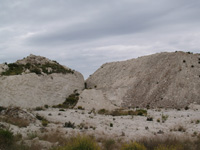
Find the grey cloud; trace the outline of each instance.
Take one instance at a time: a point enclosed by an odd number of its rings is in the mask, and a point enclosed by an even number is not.
[[[79,23],[74,25],[61,28],[57,29],[50,29],[45,32],[41,34],[37,34],[29,39],[28,40],[29,43],[41,45],[52,44],[57,44],[79,42],[85,42],[89,40],[92,40],[109,36],[109,37],[127,34],[134,34],[139,32],[143,32],[162,26],[166,27],[170,25],[177,24],[181,24],[188,23],[188,21],[197,21],[199,24],[199,20],[195,17],[199,11],[199,9],[192,10],[188,11],[186,8],[193,6],[196,6],[194,1],[190,2],[186,2],[182,4],[178,3],[171,5],[165,1],[161,1],[169,5],[167,7],[161,3],[155,3],[151,4],[150,2],[143,4],[139,3],[142,9],[141,10],[137,8],[138,6],[130,2],[124,7],[120,5],[115,7],[115,4],[113,7],[116,9],[112,9],[111,6],[107,8],[102,8],[101,12],[92,18],[85,19],[86,22]]]
[[[18,1],[14,0],[2,0],[0,7],[0,62],[10,62],[22,58],[31,53],[48,57],[82,72],[86,77],[94,71],[105,62],[115,61],[133,58],[140,56],[162,51],[173,51],[178,50],[200,52],[199,48],[200,44],[200,32],[199,28],[200,22],[199,16],[200,12],[200,1],[196,0],[158,0],[85,0],[22,0]]]

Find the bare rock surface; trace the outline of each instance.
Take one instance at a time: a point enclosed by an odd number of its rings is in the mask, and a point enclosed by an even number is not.
[[[103,65],[93,74],[86,80],[87,87],[97,90],[101,90],[105,100],[110,102],[114,105],[121,107],[146,107],[148,106],[153,108],[157,107],[172,108],[182,108],[194,102],[200,105],[200,55],[196,54],[181,52],[177,52],[169,53],[165,52],[163,53],[158,53],[153,55],[140,57],[140,58],[125,61],[117,62],[107,63]],[[98,97],[97,95],[95,100],[98,101]],[[97,94],[101,92],[97,92]]]
[[[95,137],[104,137],[102,138],[109,137],[115,139],[119,138],[120,139],[130,140],[139,139],[145,137],[151,138],[157,136],[161,138],[168,135],[173,135],[176,137],[183,137],[194,136],[194,133],[199,133],[200,129],[200,125],[199,120],[200,111],[196,110],[189,109],[187,110],[183,109],[179,110],[173,109],[151,109],[147,110],[147,116],[133,116],[129,115],[125,116],[120,116],[102,115],[86,110],[78,110],[70,109],[61,112],[57,109],[49,109],[44,111],[32,112],[37,113],[47,119],[51,121],[47,128],[51,128],[56,129],[56,128],[62,132],[60,133],[66,133],[73,136],[80,133],[92,135],[95,135]],[[74,128],[70,127],[66,127],[63,125],[67,122],[74,124]],[[152,120],[150,121],[147,120],[148,117],[152,117]]]
[[[91,89],[89,90],[84,90],[81,94],[79,98],[79,100],[76,106],[76,107],[80,107],[80,106],[84,108],[85,109],[90,110],[94,109],[93,108],[98,110],[102,109],[111,110],[118,108],[112,104],[110,100],[109,102],[105,97],[104,93],[100,90]]]
[[[61,103],[65,101],[66,97],[73,93],[74,90],[82,91],[84,87],[84,79],[81,73],[72,70],[64,66],[62,66],[56,62],[40,56],[31,55],[27,57],[14,63],[17,64],[19,69],[17,70],[23,71],[19,74],[15,75],[0,75],[0,105],[5,107],[10,106],[18,106],[24,108],[34,108],[38,106],[50,105],[56,105]],[[7,71],[10,68],[5,63],[0,66],[0,73]],[[57,73],[55,72],[61,70],[65,73]],[[37,73],[31,72],[31,68],[34,72],[36,69]],[[11,70],[10,74],[14,74],[15,72]],[[23,69],[20,70],[21,65]],[[51,66],[56,67],[52,69]],[[44,68],[46,64],[47,68]],[[39,74],[37,74],[39,68]],[[29,67],[30,69],[24,68]],[[64,71],[69,71],[65,72]]]

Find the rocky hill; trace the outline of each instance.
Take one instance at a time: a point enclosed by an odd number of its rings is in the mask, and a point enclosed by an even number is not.
[[[200,104],[200,54],[195,54],[182,52],[178,52],[168,53],[165,52],[130,60],[118,62],[107,63],[103,65],[93,74],[86,80],[86,85],[88,89],[82,92],[81,97],[78,104],[76,104],[88,108],[103,108],[96,104],[100,103],[106,104],[105,108],[110,109],[120,107],[147,107],[182,108],[194,102]]]
[[[56,105],[64,102],[67,97],[75,91],[82,91],[84,87],[84,79],[82,75],[78,72],[66,67],[61,65],[55,61],[50,60],[44,57],[32,55],[27,57],[14,63],[9,64],[5,63],[0,65],[0,75],[1,73],[0,80],[0,105],[3,106],[10,106],[10,105],[23,107],[26,108],[33,108],[38,106],[51,105]]]

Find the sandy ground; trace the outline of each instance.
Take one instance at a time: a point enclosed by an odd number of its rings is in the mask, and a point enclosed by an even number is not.
[[[64,111],[59,111],[59,109],[54,109],[50,108],[44,111],[35,111],[31,112],[35,115],[38,114],[44,117],[50,122],[46,128],[45,126],[45,130],[49,131],[58,130],[62,132],[62,133],[66,133],[72,135],[78,133],[83,133],[90,134],[94,135],[98,137],[104,136],[114,138],[121,138],[129,140],[132,139],[132,140],[144,137],[162,136],[165,135],[172,134],[175,136],[183,136],[187,137],[189,136],[193,136],[200,133],[200,111],[196,110],[180,110],[180,111],[173,109],[169,110],[148,110],[148,116],[153,117],[153,121],[147,121],[147,116],[119,116],[115,117],[107,115],[102,115],[91,113],[85,110],[74,110],[72,109]],[[25,128],[12,128],[17,132],[24,132],[24,134],[28,132],[37,131],[43,129],[41,124],[38,120],[36,123],[29,126]],[[64,127],[65,122],[70,122],[75,124],[76,128],[73,129]],[[162,116],[168,116],[165,122],[162,122]],[[160,119],[160,122],[157,121]]]
[[[200,111],[196,109],[183,110],[169,109],[152,109],[147,110],[147,116],[117,116],[103,115],[97,114],[87,110],[69,109],[64,111],[60,111],[56,108],[50,108],[40,111],[26,110],[32,116],[38,115],[43,117],[49,121],[48,125],[45,128],[41,123],[41,121],[37,120],[33,123],[26,127],[18,127],[4,122],[0,122],[1,125],[9,126],[10,130],[17,134],[19,133],[23,135],[23,139],[29,139],[36,134],[38,135],[31,140],[25,140],[28,142],[33,142],[32,140],[39,142],[46,146],[46,150],[54,144],[45,141],[41,141],[36,137],[43,134],[48,134],[55,133],[63,135],[67,137],[74,136],[78,134],[83,134],[92,135],[97,138],[111,138],[117,140],[129,141],[132,140],[138,140],[144,138],[148,138],[148,139],[156,137],[163,138],[171,136],[179,138],[190,138],[195,137],[200,134]],[[75,124],[75,129],[64,126],[67,121]],[[147,121],[147,117],[152,117],[154,121]],[[166,118],[164,122],[162,122],[164,117]]]

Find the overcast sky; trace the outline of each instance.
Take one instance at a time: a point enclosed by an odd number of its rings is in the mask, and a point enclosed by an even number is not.
[[[200,53],[200,0],[0,0],[0,63],[7,62],[12,62],[32,54],[44,56],[57,61],[61,64],[65,65],[82,73],[86,78],[96,70],[104,63],[109,62],[129,59],[164,51],[174,51],[178,50],[185,51],[190,51],[196,53]]]

